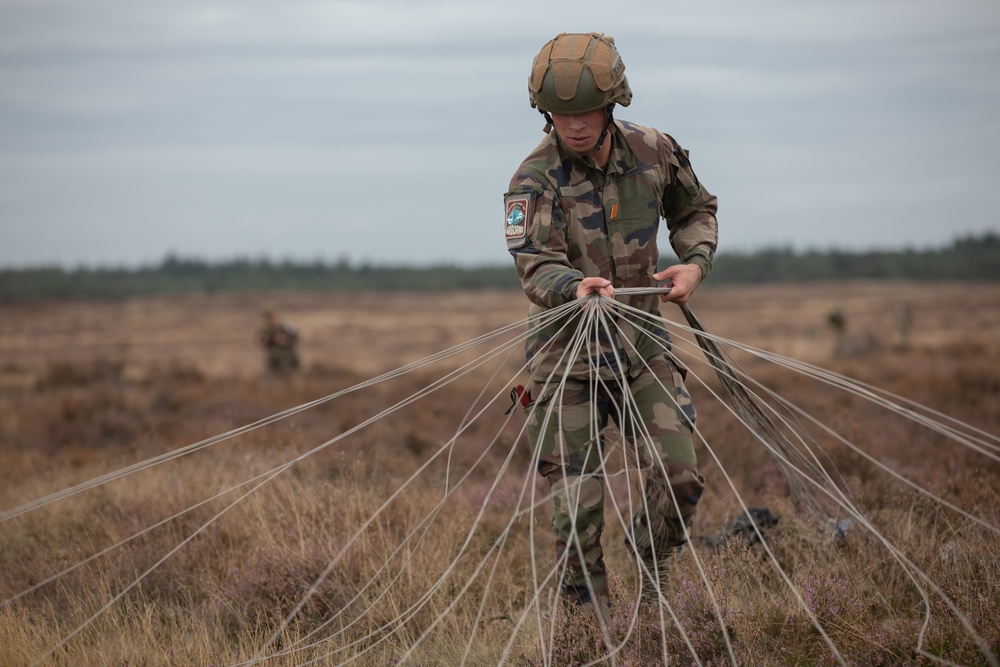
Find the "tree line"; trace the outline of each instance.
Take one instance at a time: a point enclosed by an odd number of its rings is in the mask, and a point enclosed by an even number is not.
[[[712,282],[741,283],[765,283],[827,281],[854,279],[872,279],[934,281],[1000,281],[1000,233],[989,232],[983,234],[957,237],[948,245],[939,249],[856,252],[837,250],[796,252],[790,249],[769,249],[752,253],[720,255],[715,262],[711,278]]]
[[[415,267],[315,261],[302,262],[244,258],[213,262],[170,254],[158,264],[134,268],[67,268],[55,266],[0,269],[0,302],[46,299],[90,299],[121,298],[143,294],[291,291],[434,291],[519,288],[512,264],[471,267],[447,266]],[[846,280],[850,279],[1000,281],[1000,234],[990,232],[962,237],[939,249],[856,252],[837,250],[799,252],[789,248],[775,248],[743,253],[719,253],[711,277],[712,284],[747,284]],[[665,257],[661,265],[671,262]]]

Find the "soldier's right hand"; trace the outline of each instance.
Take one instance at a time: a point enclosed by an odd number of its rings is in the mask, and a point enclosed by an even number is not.
[[[610,281],[604,278],[598,277],[586,277],[578,285],[576,291],[576,298],[580,299],[595,293],[612,298],[614,297],[615,293],[614,287]]]

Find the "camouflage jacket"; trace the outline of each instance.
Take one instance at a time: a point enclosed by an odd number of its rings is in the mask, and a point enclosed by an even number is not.
[[[258,339],[263,347],[270,352],[295,349],[298,339],[298,330],[294,325],[284,322],[278,322],[270,326],[266,325],[260,328],[257,333]]]
[[[529,301],[529,336],[525,347],[533,378],[540,383],[559,365],[559,374],[585,378],[594,364],[606,379],[618,372],[615,355],[629,365],[626,371],[639,372],[639,361],[657,354],[669,340],[666,330],[652,322],[620,323],[623,331],[612,340],[601,340],[600,358],[574,360],[570,369],[558,363],[573,331],[560,331],[566,320],[539,327],[538,316],[546,310],[574,299],[577,285],[584,277],[599,276],[609,279],[615,287],[651,287],[659,253],[657,238],[660,217],[666,221],[670,243],[681,262],[697,264],[705,277],[710,272],[717,242],[717,199],[700,184],[683,149],[671,137],[656,130],[619,120],[606,140],[612,141],[610,160],[604,169],[597,168],[591,158],[571,158],[563,151],[554,132],[547,135],[519,167],[505,196],[505,223],[507,244]],[[621,302],[658,316],[658,295],[618,297]]]

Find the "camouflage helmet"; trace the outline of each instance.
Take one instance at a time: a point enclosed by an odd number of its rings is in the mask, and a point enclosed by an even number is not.
[[[576,115],[603,108],[614,102],[626,107],[631,103],[632,93],[625,75],[625,67],[612,37],[599,33],[561,33],[544,45],[534,60],[529,81],[529,97],[532,108],[557,115]]]

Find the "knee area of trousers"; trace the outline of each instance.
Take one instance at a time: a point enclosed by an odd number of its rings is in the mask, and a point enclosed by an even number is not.
[[[562,469],[553,471],[546,476],[552,494],[557,506],[568,507],[595,508],[603,506],[604,496],[604,479],[599,475],[586,473],[572,474]]]

